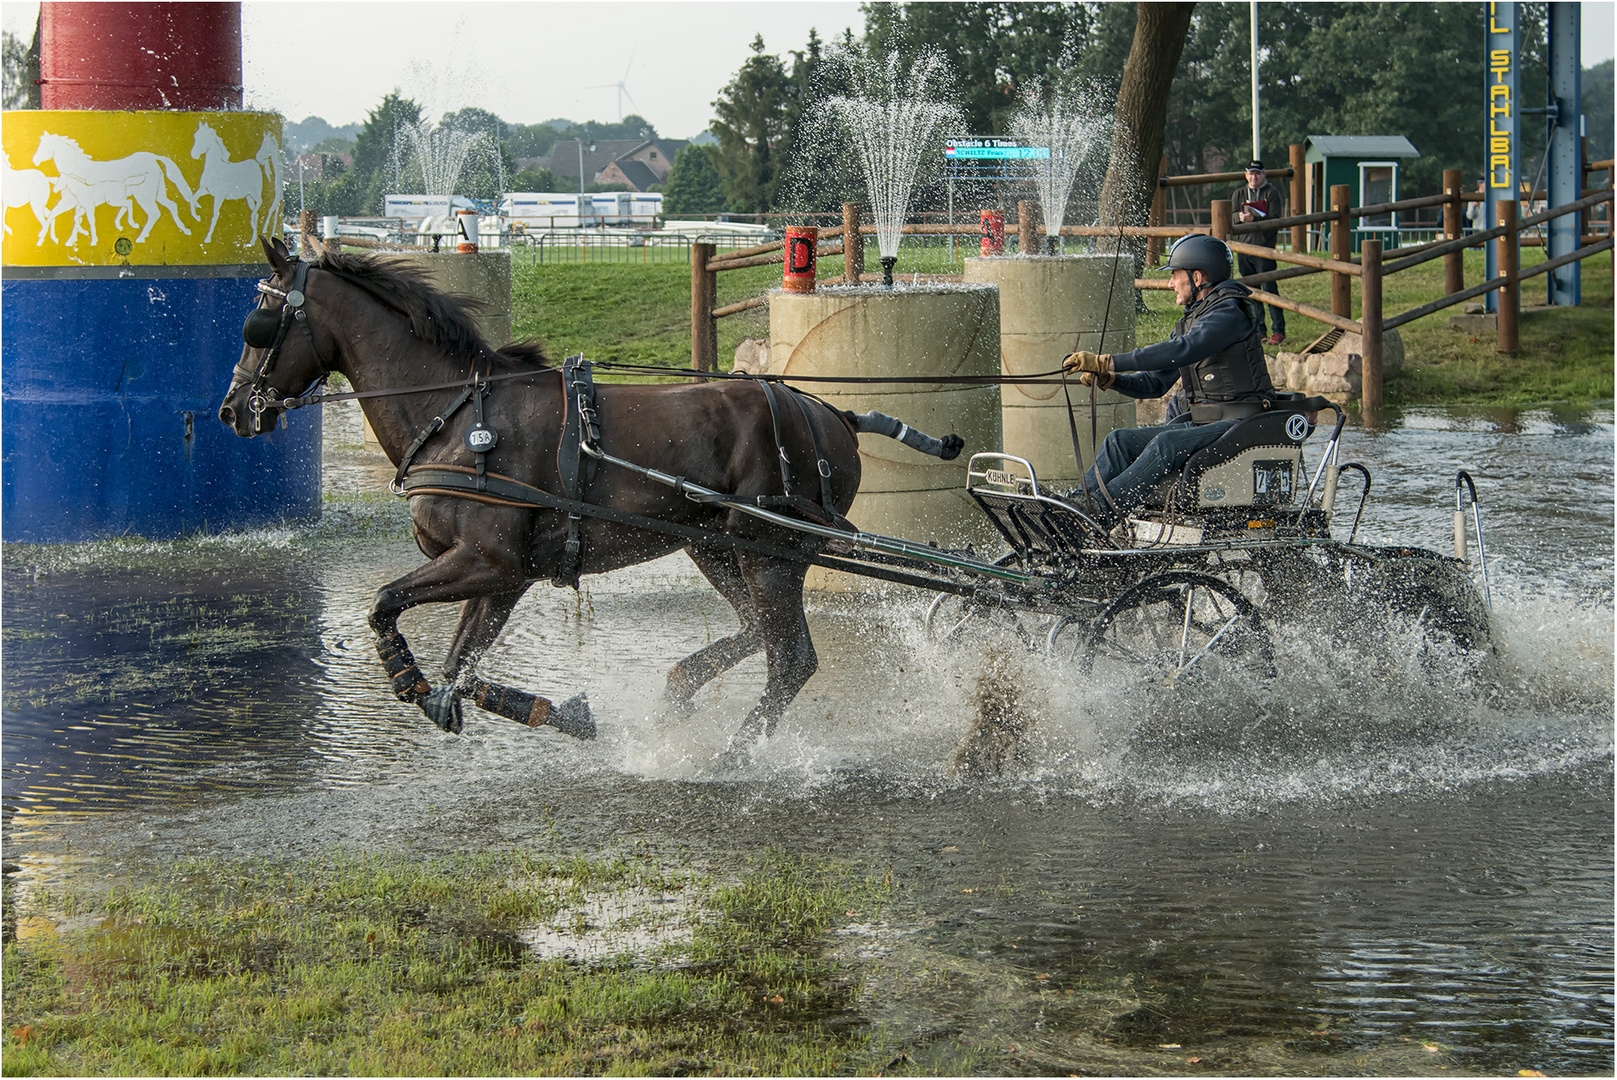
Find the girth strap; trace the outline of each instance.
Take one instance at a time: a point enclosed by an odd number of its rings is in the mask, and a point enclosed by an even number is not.
[[[557,462],[561,493],[564,498],[578,503],[592,481],[597,465],[595,459],[582,453],[582,443],[597,444],[600,437],[600,424],[595,405],[596,398],[590,362],[579,354],[565,358],[561,370],[564,419],[558,447]],[[570,510],[561,566],[552,582],[557,587],[578,587],[583,561],[579,530],[580,514]]]
[[[845,520],[836,510],[830,484],[831,467],[823,454],[818,436],[803,400],[804,395],[789,386],[784,387],[789,396],[796,404],[803,419],[809,435],[820,487],[821,507],[817,508],[794,492],[789,473],[789,458],[783,442],[776,400],[770,382],[760,381],[770,412],[778,455],[784,493],[781,497],[760,496],[757,505],[789,507],[804,512],[812,519],[840,526]]]

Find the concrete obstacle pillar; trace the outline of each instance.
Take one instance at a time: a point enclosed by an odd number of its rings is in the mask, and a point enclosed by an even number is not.
[[[1133,261],[1108,254],[1029,258],[977,258],[965,260],[964,280],[998,286],[1000,301],[1000,346],[1002,370],[1005,375],[1033,375],[1059,369],[1064,357],[1074,351],[1119,352],[1134,348]],[[1002,387],[1004,452],[1031,460],[1041,480],[1058,489],[1076,487],[1079,475],[1073,453],[1067,398],[1058,381],[1045,385],[1009,385]],[[1137,426],[1135,401],[1111,390],[1097,393],[1095,435],[1102,440],[1114,429]],[[1073,377],[1068,386],[1086,469],[1094,460],[1088,389]]]
[[[771,358],[768,370],[789,376],[994,376],[998,374],[999,296],[992,286],[901,286],[891,290],[823,285],[815,294],[770,294]],[[997,450],[1002,437],[999,387],[938,384],[869,385],[800,383],[838,408],[861,412],[877,409],[935,437],[958,433],[966,442],[958,459],[944,463],[883,436],[865,435],[859,438],[863,480],[848,517],[862,530],[955,547],[969,543],[994,545],[992,527],[964,490],[967,460],[973,452]],[[864,580],[817,568],[810,573],[810,587],[840,590],[860,587]]]

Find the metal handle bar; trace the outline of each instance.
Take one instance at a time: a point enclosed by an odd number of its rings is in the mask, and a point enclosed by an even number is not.
[[[1367,467],[1357,462],[1344,463],[1338,470],[1338,473],[1350,470],[1356,471],[1363,476],[1364,482],[1359,503],[1352,528],[1346,543],[1351,545],[1354,541],[1372,484],[1371,475]]]
[[[1480,521],[1480,508],[1474,483],[1469,473],[1462,469],[1458,471],[1456,479],[1455,542],[1456,558],[1468,561],[1464,513],[1465,497],[1469,491],[1474,525],[1476,530],[1479,561],[1488,606],[1492,611],[1491,590],[1486,563],[1486,551]]]

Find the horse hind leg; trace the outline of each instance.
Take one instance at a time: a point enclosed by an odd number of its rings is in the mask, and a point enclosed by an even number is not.
[[[782,714],[817,669],[818,662],[801,600],[808,565],[742,554],[739,559],[753,602],[766,653],[768,674],[765,690],[732,742],[771,737]]]
[[[706,646],[674,664],[667,673],[665,694],[669,702],[679,709],[688,709],[695,694],[704,684],[764,648],[764,640],[758,628],[752,599],[734,553],[728,550],[694,546],[687,550],[693,562],[724,599],[730,603],[740,623],[739,631]]]

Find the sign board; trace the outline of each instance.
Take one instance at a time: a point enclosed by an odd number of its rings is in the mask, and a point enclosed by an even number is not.
[[[1486,88],[1487,152],[1485,176],[1485,229],[1492,229],[1498,222],[1498,201],[1519,199],[1517,188],[1520,171],[1520,58],[1518,36],[1518,12],[1515,0],[1489,0],[1486,16]],[[1485,248],[1486,280],[1498,276],[1498,244],[1490,241]],[[1486,311],[1497,311],[1497,292],[1487,292],[1485,296]]]
[[[1050,147],[1031,145],[1026,140],[996,136],[965,136],[944,139],[945,176],[950,179],[983,180],[1017,180],[1033,176],[1033,161],[1050,159]]]

